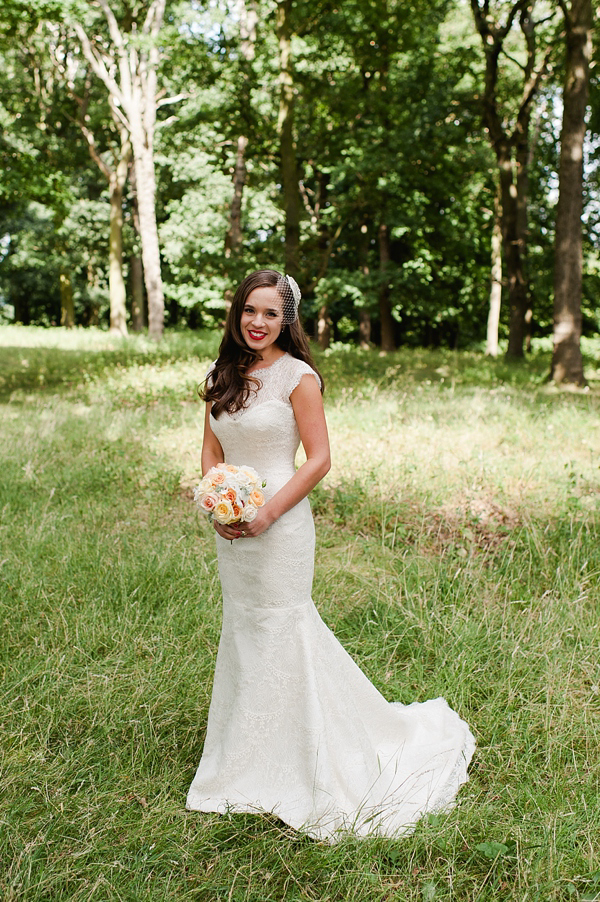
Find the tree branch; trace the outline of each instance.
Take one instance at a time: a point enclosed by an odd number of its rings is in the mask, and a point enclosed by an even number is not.
[[[116,49],[119,61],[119,70],[121,78],[121,84],[125,97],[131,96],[131,85],[130,74],[128,64],[126,43],[124,40],[115,16],[111,8],[106,0],[95,0],[100,6],[105,16],[109,29],[110,36],[113,44]]]
[[[162,98],[156,102],[156,107],[157,109],[161,107],[173,103],[177,103],[190,97],[189,93],[180,93],[180,94],[169,97]]]
[[[119,86],[115,80],[110,74],[104,61],[94,49],[86,33],[79,22],[72,21],[72,26],[76,33],[80,41],[83,53],[95,73],[105,85],[110,94],[114,95],[123,106],[123,95]]]

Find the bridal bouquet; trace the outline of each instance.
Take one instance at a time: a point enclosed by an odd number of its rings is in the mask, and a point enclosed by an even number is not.
[[[208,471],[194,491],[194,500],[208,516],[210,520],[214,519],[221,524],[227,524],[252,521],[256,517],[258,509],[264,505],[265,499],[262,490],[266,484],[266,480],[262,480],[253,468],[246,466],[237,466],[220,463]]]

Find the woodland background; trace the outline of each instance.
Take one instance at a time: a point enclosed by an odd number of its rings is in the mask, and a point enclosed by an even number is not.
[[[598,170],[599,93],[590,43],[594,12],[590,0],[419,0],[318,0],[122,1],[112,0],[6,0],[0,18],[0,315],[6,323],[101,325],[121,333],[145,329],[158,338],[166,326],[195,329],[220,326],[234,286],[251,269],[275,266],[294,274],[302,286],[304,323],[324,349],[336,342],[393,349],[398,346],[505,349],[512,358],[522,357],[534,336],[554,336],[556,380],[583,383],[579,336],[599,333]],[[556,235],[559,176],[572,211],[558,216],[566,235]],[[569,148],[575,171],[561,171],[561,147]],[[569,347],[558,371],[556,354],[566,333]]]

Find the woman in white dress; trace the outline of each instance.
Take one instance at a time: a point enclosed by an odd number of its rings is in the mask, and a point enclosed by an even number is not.
[[[406,706],[385,701],[320,618],[311,597],[315,546],[314,527],[307,495],[330,469],[329,445],[322,401],[322,380],[315,367],[297,314],[300,295],[296,282],[270,269],[248,275],[235,294],[217,360],[209,371],[204,392],[206,409],[202,464],[203,473],[220,462],[253,467],[266,482],[266,503],[250,523],[222,525],[214,521],[223,598],[223,621],[203,755],[186,799],[188,810],[271,812],[293,827],[321,840],[335,841],[344,834],[397,836],[409,832],[425,813],[449,808],[464,781],[475,744],[469,728],[442,698]],[[307,461],[295,470],[295,454],[301,441]]]

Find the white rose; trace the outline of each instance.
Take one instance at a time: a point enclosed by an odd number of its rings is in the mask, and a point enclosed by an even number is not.
[[[197,492],[199,495],[203,494],[212,490],[213,486],[211,479],[206,476],[201,480],[195,491],[195,496]]]
[[[247,502],[243,509],[241,519],[242,522],[249,522],[253,521],[256,517],[257,513],[257,508],[251,502]]]

